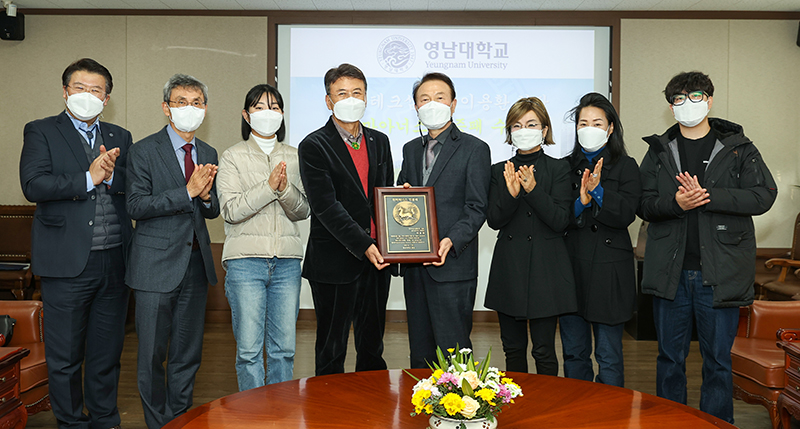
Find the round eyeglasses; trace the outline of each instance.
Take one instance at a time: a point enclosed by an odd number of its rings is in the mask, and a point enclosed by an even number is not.
[[[694,103],[702,102],[708,94],[703,91],[693,91],[689,93],[681,93],[673,95],[670,100],[673,106],[679,106],[685,103],[687,99]]]

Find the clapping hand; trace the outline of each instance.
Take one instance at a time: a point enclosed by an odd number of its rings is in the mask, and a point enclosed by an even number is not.
[[[533,165],[528,166],[521,166],[516,173],[518,180],[521,184],[526,193],[530,193],[535,187],[537,183],[534,175],[535,169]]]
[[[600,158],[591,173],[590,173],[589,169],[585,169],[581,178],[580,197],[581,203],[586,206],[593,199],[589,193],[589,192],[593,191],[600,183],[603,162],[603,158]]]
[[[279,162],[272,171],[268,180],[271,188],[280,192],[284,191],[288,183],[286,175],[286,165],[285,161]]]
[[[709,203],[710,201],[709,197],[710,195],[705,188],[700,185],[697,176],[692,176],[687,172],[683,172],[676,176],[676,178],[680,184],[675,195],[676,202],[685,212],[695,208]]]
[[[514,165],[511,161],[507,161],[505,164],[503,173],[505,180],[507,188],[512,197],[516,198],[519,193],[520,189],[520,182],[514,169]]]

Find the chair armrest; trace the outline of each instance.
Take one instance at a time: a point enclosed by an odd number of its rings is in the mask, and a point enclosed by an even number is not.
[[[800,339],[800,329],[794,329],[780,328],[776,333],[777,339],[780,341],[792,342]]]
[[[777,265],[781,267],[796,268],[800,268],[800,260],[796,260],[781,258],[773,258],[766,261],[765,264],[766,268],[770,269]]]
[[[16,320],[14,331],[11,342],[6,346],[27,343],[43,342],[42,334],[43,312],[43,305],[41,301],[0,301],[0,314],[10,316]]]

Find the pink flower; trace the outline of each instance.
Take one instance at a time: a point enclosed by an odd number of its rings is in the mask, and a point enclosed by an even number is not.
[[[447,372],[446,372],[441,375],[441,376],[437,382],[438,385],[443,385],[447,383],[450,383],[455,386],[458,386],[459,382],[459,381],[458,377],[451,373]]]

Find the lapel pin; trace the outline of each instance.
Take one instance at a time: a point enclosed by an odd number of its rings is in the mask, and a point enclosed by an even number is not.
[[[109,137],[113,137],[115,135],[113,133],[109,133]]]

